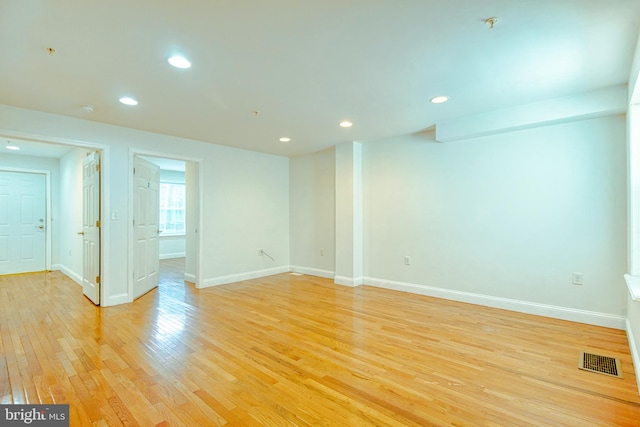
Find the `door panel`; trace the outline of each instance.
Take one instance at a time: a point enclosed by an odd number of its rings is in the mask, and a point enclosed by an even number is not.
[[[143,159],[136,157],[134,171],[134,217],[133,221],[134,231],[134,298],[138,298],[158,285],[159,276],[158,272],[159,266],[159,226],[158,222],[159,212],[159,183],[160,175],[158,166]]]
[[[0,171],[0,274],[10,274],[27,272],[42,271],[46,269],[46,178],[44,174]]]
[[[100,305],[100,156],[98,152],[93,152],[83,159],[83,229],[81,234],[83,235],[83,275],[82,279],[83,293],[96,305]]]

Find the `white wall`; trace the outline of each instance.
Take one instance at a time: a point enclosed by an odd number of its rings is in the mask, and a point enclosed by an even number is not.
[[[59,214],[60,179],[59,168],[59,160],[57,159],[28,156],[0,153],[0,168],[34,170],[38,171],[49,172],[51,191],[49,195],[51,204],[51,217],[48,225],[51,230],[51,240],[50,244],[51,254],[51,269],[59,269],[60,255],[57,243],[59,240],[59,233],[61,218]]]
[[[290,249],[292,270],[325,277],[334,278],[335,269],[335,149],[331,148],[313,154],[297,157],[290,159]]]
[[[186,200],[187,206],[186,219],[185,254],[186,252],[184,280],[191,282],[196,282],[197,278],[198,262],[196,254],[198,250],[197,245],[197,237],[200,226],[199,221],[200,202],[199,191],[200,182],[197,178],[199,175],[197,170],[198,164],[191,162],[187,162],[185,166],[185,179],[188,184],[186,190]],[[201,264],[205,260],[200,260]]]
[[[161,235],[159,239],[159,255],[160,259],[164,259],[179,258],[186,256],[186,244],[185,235],[175,235],[163,236]]]
[[[173,137],[23,109],[0,105],[0,134],[9,137],[18,137],[49,141],[74,141],[80,144],[96,145],[103,150],[103,214],[102,237],[104,250],[102,254],[104,305],[112,305],[131,301],[129,244],[131,225],[130,187],[133,156],[135,152],[163,154],[167,157],[201,161],[202,207],[202,226],[199,231],[202,241],[201,284],[207,286],[288,270],[289,260],[289,162],[287,158]],[[257,256],[258,248],[267,251],[276,261]],[[112,213],[119,219],[110,220]]]
[[[83,180],[83,159],[90,150],[75,148],[60,159],[60,227],[59,249],[60,253],[60,270],[80,284],[82,283],[83,241],[83,236],[77,233],[83,231],[83,190],[82,186]]]
[[[640,369],[640,301],[635,301],[629,296],[627,300],[627,332],[630,346],[630,350],[633,358],[636,375],[636,379],[640,392],[640,375],[637,374]]]
[[[455,298],[459,294],[477,294],[523,302],[527,305],[547,305],[611,315],[617,326],[625,313],[626,299],[623,275],[626,269],[626,204],[625,117],[612,116],[503,134],[454,143],[436,143],[432,133],[395,138],[364,144],[365,275],[380,285],[414,284],[412,291],[423,292],[420,288],[428,286],[447,291],[442,295]],[[584,286],[571,284],[573,271],[584,274]],[[411,256],[411,266],[404,265],[403,256]]]

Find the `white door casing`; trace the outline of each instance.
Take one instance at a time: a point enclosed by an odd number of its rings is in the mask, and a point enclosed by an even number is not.
[[[159,187],[160,174],[158,166],[136,156],[134,161],[133,216],[134,240],[133,254],[134,264],[134,275],[133,294],[134,300],[157,286],[159,278]]]
[[[46,229],[47,225],[46,210],[46,178],[45,174],[0,171],[0,274],[9,274],[40,271],[46,270]]]
[[[100,154],[97,152],[91,152],[83,161],[83,229],[81,233],[83,238],[83,270],[82,281],[83,293],[96,305],[100,305]]]

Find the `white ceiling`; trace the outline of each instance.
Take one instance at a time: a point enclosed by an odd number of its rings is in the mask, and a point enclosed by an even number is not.
[[[183,0],[109,0],[0,0],[0,103],[175,136],[288,156],[316,151],[344,141],[364,141],[424,130],[443,120],[626,83],[640,26],[640,0],[347,0],[302,1],[298,0]],[[182,70],[169,66],[165,60],[174,52],[181,52],[193,62],[192,69]],[[138,107],[126,107],[116,100],[125,94],[139,99]],[[449,103],[434,106],[428,100],[435,95],[450,95]],[[494,29],[489,29],[483,20],[494,15],[499,19]],[[355,122],[351,129],[339,128],[338,123],[345,118]],[[283,135],[292,138],[288,144],[277,141]],[[81,105],[92,105],[94,112],[83,111]],[[46,47],[55,47],[55,55],[47,54]]]
[[[23,140],[0,138],[0,154],[20,155],[27,156],[51,158],[61,158],[70,151],[73,147],[66,145],[46,143]],[[6,148],[8,146],[15,146],[19,147],[19,151],[10,150]]]

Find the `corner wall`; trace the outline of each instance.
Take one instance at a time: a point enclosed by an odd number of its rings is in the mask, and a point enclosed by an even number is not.
[[[319,152],[290,159],[290,239],[291,267],[292,271],[334,279],[335,271],[335,149],[331,148]]]
[[[83,159],[91,150],[75,148],[60,159],[60,216],[65,220],[61,222],[60,231],[60,270],[79,284],[82,285],[82,274],[83,238],[77,233],[83,230],[83,221],[82,217],[83,211]]]
[[[622,278],[626,268],[626,207],[625,116],[611,116],[502,134],[453,143],[436,143],[433,132],[364,143],[365,283],[471,302],[620,328],[625,328],[626,290]],[[583,273],[584,285],[571,284],[573,272]],[[404,265],[404,256],[411,256],[411,265]]]

